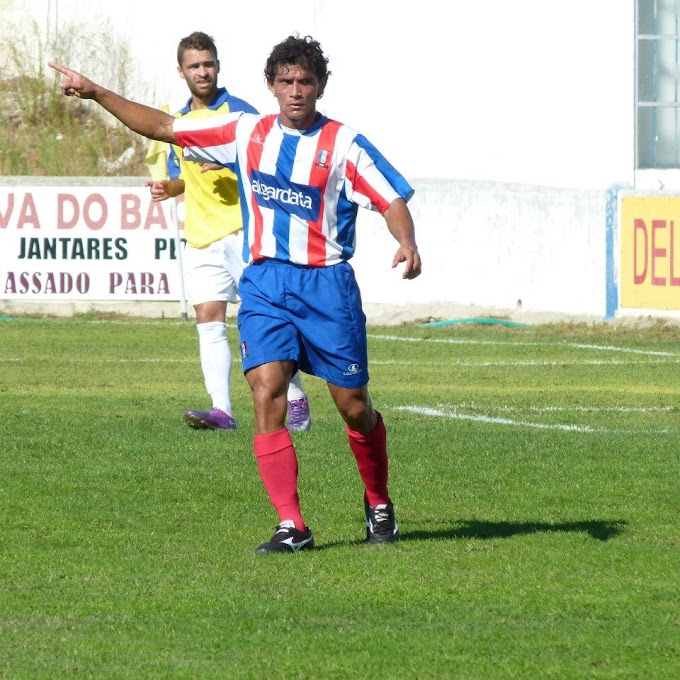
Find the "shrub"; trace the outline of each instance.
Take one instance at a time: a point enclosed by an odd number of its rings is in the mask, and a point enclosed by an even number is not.
[[[124,95],[144,99],[148,87],[142,83],[137,92],[130,92],[130,82],[140,82],[135,77],[135,67],[128,45],[108,22],[95,27],[78,25],[74,23],[61,25],[58,35],[45,35],[34,20],[27,31],[8,30],[0,41],[0,110],[0,119],[3,129],[0,151],[0,175],[60,176],[147,175],[144,159],[148,143],[145,139],[130,131],[91,101],[63,97],[58,87],[61,76],[47,67],[47,61],[53,60],[82,70],[95,81],[101,82]]]

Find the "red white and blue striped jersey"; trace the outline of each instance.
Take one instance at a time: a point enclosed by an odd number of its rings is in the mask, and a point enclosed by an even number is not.
[[[238,179],[244,228],[244,260],[249,261],[273,258],[298,264],[323,267],[350,259],[355,251],[356,216],[359,207],[384,213],[392,202],[400,197],[408,201],[413,193],[412,187],[367,139],[348,126],[322,116],[311,128],[301,131],[283,128],[277,115],[257,115],[246,113],[231,113],[202,119],[179,118],[174,121],[174,132],[186,160],[217,163],[235,168]]]

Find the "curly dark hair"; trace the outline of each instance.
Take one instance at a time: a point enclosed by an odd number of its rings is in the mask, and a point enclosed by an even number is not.
[[[274,47],[265,65],[264,74],[268,84],[273,84],[278,70],[280,66],[297,65],[315,74],[319,81],[324,83],[331,74],[327,67],[328,59],[323,53],[320,43],[310,36],[300,37],[296,35],[291,35]]]
[[[177,60],[179,65],[181,65],[184,52],[187,50],[208,51],[212,53],[216,62],[218,58],[217,48],[212,37],[203,32],[196,31],[188,36],[180,40],[177,50]]]

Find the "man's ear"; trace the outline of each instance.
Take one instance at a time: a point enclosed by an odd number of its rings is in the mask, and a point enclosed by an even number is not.
[[[217,73],[219,73],[221,68],[219,59],[217,60],[216,61],[217,69]]]
[[[319,81],[319,85],[317,91],[317,99],[319,99],[323,96],[327,82],[327,77],[326,77]]]
[[[180,65],[179,67],[178,65],[177,70],[179,74],[182,79],[185,79],[185,76]]]

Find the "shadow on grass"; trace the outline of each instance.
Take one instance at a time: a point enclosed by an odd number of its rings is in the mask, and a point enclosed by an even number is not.
[[[449,529],[433,530],[408,530],[401,526],[400,542],[414,541],[469,539],[477,539],[484,540],[498,538],[509,538],[514,536],[548,532],[573,533],[585,532],[595,540],[606,541],[617,536],[622,533],[627,523],[625,520],[598,520],[575,522],[552,523],[534,522],[491,522],[476,520],[461,520],[453,527]],[[363,540],[346,540],[317,544],[316,549],[319,550],[365,544]]]
[[[564,533],[576,533],[583,532],[598,541],[607,541],[622,533],[627,523],[624,519],[606,520],[593,520],[581,522],[485,522],[481,520],[472,519],[456,521],[455,527],[433,531],[411,530],[402,525],[400,541],[448,541],[458,539],[475,539],[486,540],[492,538],[508,538],[530,534],[537,534],[549,532]],[[355,540],[348,539],[343,541],[332,541],[328,543],[317,543],[316,550],[321,550],[366,544],[365,539]]]
[[[457,523],[455,528],[432,531],[402,531],[401,540],[464,539],[479,539],[508,538],[513,536],[549,532],[584,532],[594,539],[602,541],[606,541],[619,535],[623,531],[626,524],[626,520],[597,520],[574,522],[551,523],[535,522],[492,522],[476,520],[464,520]]]

